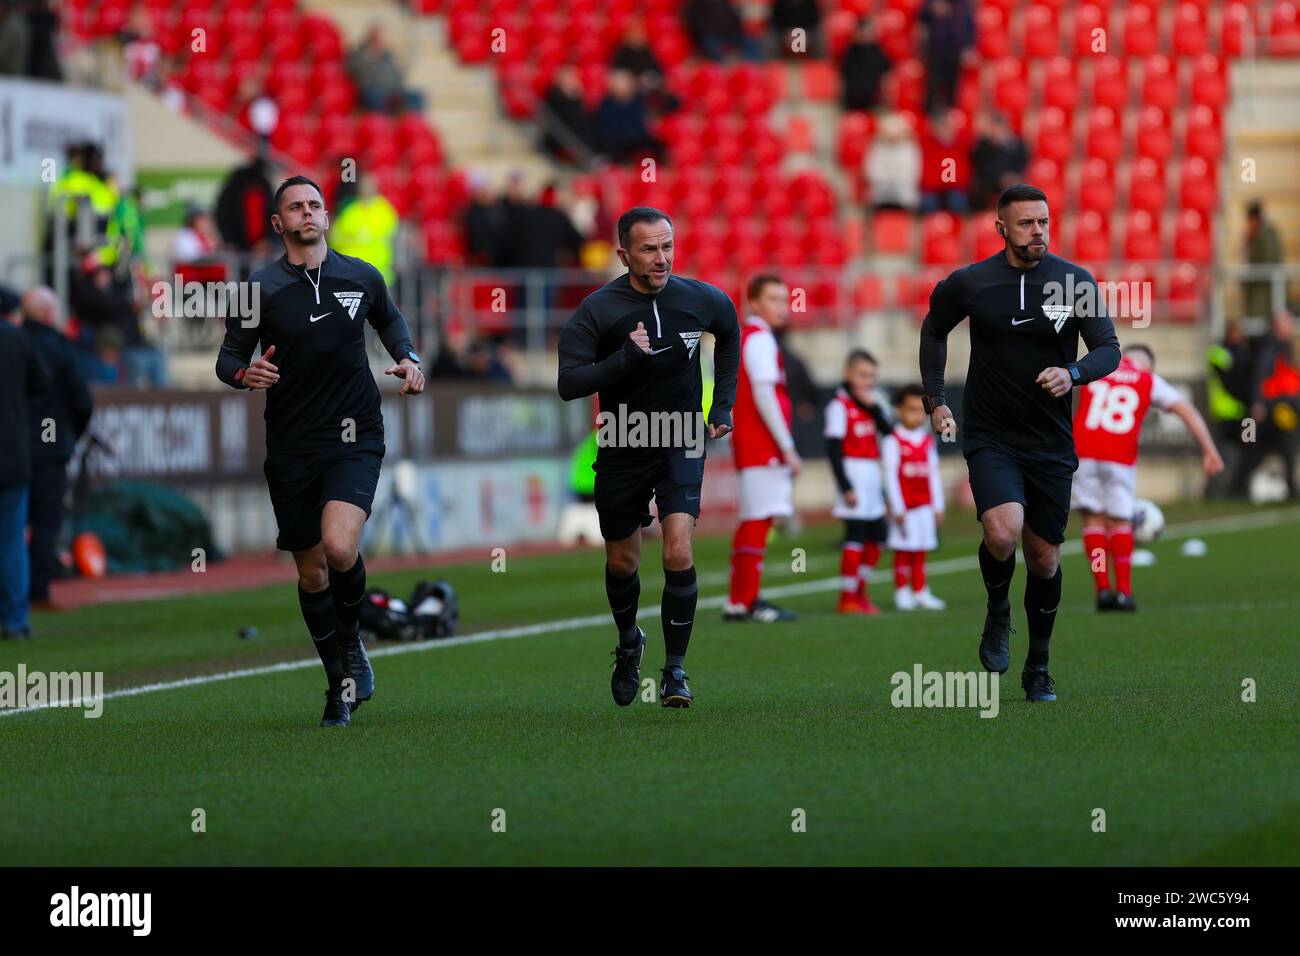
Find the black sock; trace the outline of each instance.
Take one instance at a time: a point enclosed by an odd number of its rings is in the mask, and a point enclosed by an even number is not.
[[[675,657],[678,667],[686,654],[691,634],[693,618],[696,610],[698,595],[696,570],[693,566],[684,570],[665,570],[665,583],[661,606],[661,617],[664,635],[666,653],[671,662]]]
[[[997,560],[982,540],[978,552],[982,577],[988,594],[987,607],[991,613],[1002,615],[1008,614],[1010,610],[1009,595],[1011,581],[1014,575],[1016,560],[1014,549],[1006,560]]]
[[[1028,619],[1029,651],[1026,666],[1046,666],[1048,662],[1049,644],[1062,591],[1062,573],[1059,565],[1051,578],[1042,578],[1028,572],[1024,603]]]
[[[639,641],[636,625],[640,588],[639,574],[635,571],[628,577],[619,577],[614,575],[607,564],[605,574],[605,583],[610,609],[622,643],[631,645]]]
[[[338,636],[338,615],[329,589],[316,592],[307,592],[299,586],[298,591],[301,612],[326,672],[331,687],[341,684],[344,674]]]
[[[339,632],[342,640],[353,640],[357,636],[361,604],[366,587],[366,568],[359,552],[356,561],[348,571],[336,571],[333,567],[329,569],[329,590],[333,597],[339,620]]]

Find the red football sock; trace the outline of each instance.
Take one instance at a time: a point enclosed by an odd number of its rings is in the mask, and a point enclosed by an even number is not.
[[[914,592],[920,592],[926,587],[925,551],[913,551],[911,555],[912,587]]]
[[[895,551],[893,559],[894,581],[896,588],[902,588],[907,586],[911,568],[911,553],[906,551]]]
[[[733,539],[729,600],[733,604],[739,604],[749,607],[757,598],[760,589],[762,565],[771,519],[766,519],[743,521],[738,527]]]
[[[841,579],[841,592],[845,595],[855,595],[859,589],[859,569],[863,554],[863,545],[857,542],[847,541],[843,543],[840,569]]]
[[[1094,578],[1095,590],[1099,592],[1110,587],[1107,552],[1107,540],[1105,527],[1100,525],[1085,525],[1083,529],[1084,554],[1089,563]]]
[[[860,599],[864,601],[869,600],[868,589],[868,577],[878,564],[881,552],[880,545],[876,542],[865,542],[863,552],[862,561],[858,569],[859,579],[857,593]]]
[[[1116,588],[1120,593],[1131,596],[1132,592],[1131,581],[1132,557],[1134,546],[1131,524],[1125,523],[1111,527],[1109,538],[1109,547],[1115,569]]]

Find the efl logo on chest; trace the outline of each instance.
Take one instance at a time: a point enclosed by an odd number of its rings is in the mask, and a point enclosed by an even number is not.
[[[699,331],[693,332],[683,332],[679,333],[688,351],[688,360],[693,358],[703,332]]]
[[[364,296],[363,292],[336,292],[334,295],[347,311],[350,319],[355,319],[356,314]]]

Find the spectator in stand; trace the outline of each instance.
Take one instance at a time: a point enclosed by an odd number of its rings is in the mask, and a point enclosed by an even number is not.
[[[30,560],[30,600],[35,607],[50,606],[50,583],[62,573],[57,549],[63,526],[68,464],[78,440],[89,424],[93,408],[91,395],[82,374],[74,347],[58,328],[58,300],[51,288],[40,286],[27,291],[21,299],[22,328],[31,347],[40,355],[51,376],[51,387],[29,402],[32,442],[32,473],[29,486]]]
[[[557,69],[543,101],[550,112],[550,119],[562,125],[581,148],[594,153],[598,148],[590,117],[585,102],[578,68],[572,65],[563,65]],[[567,138],[549,130],[544,134],[543,147],[554,157],[568,161],[574,161],[578,159]]]
[[[472,171],[468,178],[470,201],[465,210],[462,221],[467,264],[479,268],[501,265],[507,238],[506,210],[498,200],[486,177],[481,172]]]
[[[1245,251],[1246,263],[1252,266],[1266,266],[1280,264],[1283,260],[1283,250],[1277,229],[1263,214],[1262,202],[1254,201],[1247,208],[1247,221]],[[1262,319],[1272,314],[1272,281],[1267,278],[1247,280],[1243,284],[1244,309],[1243,316],[1248,319]]]
[[[171,245],[171,254],[174,273],[181,275],[184,281],[222,281],[225,277],[225,266],[219,254],[219,238],[213,218],[208,212],[196,207],[189,207],[185,214],[182,227],[174,234]]]
[[[638,161],[648,155],[660,155],[664,146],[649,130],[645,98],[638,90],[635,79],[632,74],[624,70],[614,70],[609,74],[608,91],[596,112],[596,125],[603,152],[617,162]]]
[[[523,231],[518,259],[521,266],[532,268],[572,268],[578,260],[583,240],[566,211],[560,205],[556,184],[548,184],[542,191],[536,204],[527,209],[527,226]]]
[[[945,110],[930,118],[921,140],[922,169],[921,184],[923,213],[942,210],[961,215],[968,210],[967,193],[970,187],[971,165],[969,135],[957,126],[955,111]]]
[[[123,339],[119,329],[108,327],[101,330],[93,338],[93,349],[88,349],[83,346],[76,347],[75,351],[81,373],[89,384],[117,385],[121,380]]]
[[[465,365],[470,377],[509,385],[513,384],[513,378],[507,363],[507,352],[504,345],[482,337],[471,345],[467,353]]]
[[[978,121],[978,133],[972,153],[972,184],[971,197],[973,208],[980,210],[989,208],[997,196],[1007,187],[1023,180],[1028,161],[1027,149],[1023,140],[1018,137],[1001,111],[993,111],[982,115]]]
[[[30,0],[28,7],[28,20],[30,41],[27,74],[34,79],[62,82],[63,74],[57,54],[57,36],[59,25],[59,13],[53,8],[48,0]]]
[[[30,59],[31,39],[30,26],[26,12],[20,3],[7,2],[0,6],[0,76],[26,76]]]
[[[82,346],[93,350],[97,338],[107,329],[116,329],[123,343],[122,368],[125,383],[138,387],[164,388],[167,383],[166,365],[161,354],[143,335],[130,280],[119,279],[91,254],[84,260],[82,268],[74,274],[70,292],[71,305],[80,325]]]
[[[30,638],[30,568],[25,536],[28,521],[29,487],[32,476],[30,403],[39,399],[51,384],[50,375],[41,357],[17,325],[19,297],[7,288],[0,286],[0,447],[5,451],[0,457],[0,638],[13,639]]]
[[[233,250],[242,254],[266,255],[271,249],[272,235],[270,221],[273,194],[264,160],[252,155],[245,164],[232,170],[220,191],[216,206],[216,224],[222,241]]]
[[[865,175],[873,208],[877,210],[902,210],[914,213],[920,206],[921,153],[906,117],[898,112],[883,117],[865,158]]]
[[[397,113],[409,110],[417,111],[423,109],[423,98],[418,91],[407,88],[393,53],[386,45],[379,24],[371,24],[361,43],[347,56],[347,69],[359,92],[362,107],[368,110]]]
[[[784,58],[806,55],[814,57],[819,56],[821,48],[821,38],[820,29],[822,13],[817,0],[773,0],[769,21],[776,47]],[[804,31],[801,49],[797,49],[794,41],[796,28]]]
[[[746,59],[755,60],[760,59],[760,48],[754,38],[747,35],[733,0],[687,0],[683,8],[683,24],[696,49],[711,60],[720,61],[729,53],[738,53]]]
[[[1291,314],[1283,309],[1275,315],[1269,333],[1259,344],[1254,363],[1251,387],[1250,415],[1257,425],[1255,441],[1242,443],[1242,457],[1230,487],[1230,494],[1243,497],[1249,494],[1251,477],[1268,455],[1276,451],[1282,460],[1287,500],[1294,501],[1297,497],[1296,470],[1297,440],[1300,435],[1300,369],[1294,357],[1295,323]]]
[[[956,105],[958,83],[962,64],[974,60],[975,24],[970,8],[966,0],[926,0],[917,18],[924,35],[921,53],[926,66],[925,112],[930,113]]]
[[[622,41],[611,62],[612,68],[626,70],[633,74],[646,100],[648,111],[657,115],[674,111],[680,107],[680,101],[668,91],[663,68],[650,46],[645,26],[640,21],[633,21],[624,34]]]
[[[121,45],[129,77],[154,88],[159,82],[159,68],[162,52],[161,47],[153,35],[153,26],[146,8],[140,5],[132,11],[124,28],[118,33],[118,40]]]
[[[398,213],[393,205],[381,192],[374,176],[364,172],[357,177],[357,196],[336,213],[330,229],[330,242],[336,252],[364,259],[380,271],[390,289],[395,285],[394,261],[400,224]]]
[[[859,22],[851,44],[845,50],[840,66],[842,85],[842,104],[844,109],[869,111],[875,109],[879,101],[881,85],[891,66],[891,61],[878,43],[875,25],[866,18]]]

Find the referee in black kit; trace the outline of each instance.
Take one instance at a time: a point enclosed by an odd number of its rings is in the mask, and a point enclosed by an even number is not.
[[[400,394],[420,394],[425,383],[405,320],[390,297],[381,273],[367,262],[329,250],[324,237],[330,223],[319,186],[302,175],[286,179],[274,194],[272,228],[283,238],[286,254],[251,277],[259,310],[253,321],[231,315],[216,364],[218,378],[235,388],[268,389],[265,413],[267,453],[264,470],[278,527],[277,548],[292,552],[297,566],[299,605],[329,679],[322,726],[349,726],[352,711],[374,694],[373,672],[358,633],[360,605],[366,586],[365,566],[358,550],[362,528],[370,513],[385,449],[379,392],[366,355],[364,324],[373,325],[394,362],[384,373],[404,379]],[[262,356],[249,364],[256,346],[261,345]]]
[[[1049,216],[1046,194],[1034,186],[1017,183],[1000,195],[996,227],[1005,240],[1004,251],[954,272],[935,286],[920,334],[920,369],[933,429],[941,433],[955,427],[943,393],[949,332],[966,317],[970,318],[970,360],[963,399],[963,450],[983,535],[978,561],[988,594],[987,613],[979,650],[983,667],[1002,674],[1010,668],[1010,591],[1017,542],[1022,540],[1028,575],[1024,599],[1030,644],[1021,682],[1029,701],[1056,700],[1048,665],[1049,644],[1062,590],[1059,554],[1069,515],[1072,477],[1078,465],[1072,433],[1072,389],[1110,374],[1121,360],[1117,337],[1091,273],[1048,252]],[[1078,360],[1080,336],[1090,351]]]
[[[648,206],[627,210],[618,221],[618,255],[629,271],[588,296],[566,324],[560,337],[558,387],[562,399],[571,400],[598,393],[602,420],[608,423],[608,441],[599,439],[594,496],[606,549],[605,586],[618,637],[611,685],[614,702],[625,707],[635,699],[646,636],[636,622],[640,590],[641,529],[651,524],[650,499],[654,495],[663,532],[664,587],[661,610],[666,656],[659,697],[663,707],[689,707],[693,699],[683,668],[697,602],[697,582],[692,553],[693,527],[699,515],[704,461],[704,436],[717,439],[732,430],[731,416],[739,370],[740,332],[735,306],[725,293],[708,283],[672,275],[675,233],[668,214]],[[714,336],[715,388],[706,431],[704,427],[699,340],[706,331]],[[673,443],[650,443],[636,439],[635,420],[658,415],[681,424]]]

